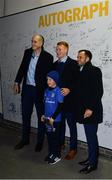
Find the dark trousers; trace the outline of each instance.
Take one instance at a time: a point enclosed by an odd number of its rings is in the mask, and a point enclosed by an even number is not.
[[[98,124],[84,124],[84,127],[87,141],[88,147],[88,157],[90,165],[97,166],[98,160],[98,156],[99,152],[97,151],[99,151],[98,140],[97,136]]]
[[[30,131],[31,121],[31,116],[33,111],[33,107],[35,103],[35,105],[38,119],[38,127],[37,140],[39,143],[43,143],[45,134],[45,125],[41,122],[42,108],[42,104],[40,103],[36,88],[36,87],[31,86],[29,85],[25,85],[24,90],[23,88],[22,99],[22,128],[23,126],[22,131],[22,140],[25,142],[29,142]]]
[[[55,124],[54,122],[55,131],[53,132],[45,132],[47,133],[48,145],[48,154],[52,154],[57,157],[60,157],[61,155],[61,149],[60,134],[60,129],[61,131],[60,126],[60,122],[56,122]]]
[[[76,151],[77,147],[77,131],[76,120],[73,113],[69,112],[63,112],[62,114],[61,129],[61,144],[62,146],[65,142],[65,137],[66,125],[66,121],[67,119],[68,128],[69,126],[70,136],[70,150],[74,150],[75,149]]]

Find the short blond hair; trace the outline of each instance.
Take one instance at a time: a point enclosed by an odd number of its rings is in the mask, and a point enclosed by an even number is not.
[[[68,50],[69,48],[69,44],[65,41],[61,41],[57,43],[57,47],[58,45],[62,45],[65,46]]]

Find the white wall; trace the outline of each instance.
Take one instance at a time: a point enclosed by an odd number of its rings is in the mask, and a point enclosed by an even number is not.
[[[20,12],[34,8],[39,7],[50,4],[62,1],[63,0],[0,0],[0,17],[1,17],[12,14]],[[0,82],[0,113],[2,113],[2,105],[1,90],[1,80]]]
[[[34,8],[46,5],[48,4],[52,4],[53,3],[63,1],[61,0],[4,0],[5,2],[5,15],[7,15],[23,11]]]
[[[103,104],[104,110],[104,119],[103,123],[99,125],[98,138],[99,136],[99,145],[106,148],[112,149],[112,86],[112,51],[112,9],[112,0],[110,0],[108,17],[103,15],[99,17],[98,11],[92,19],[84,19],[83,21],[77,20],[75,24],[73,18],[71,22],[68,22],[61,24],[56,20],[56,25],[53,25],[53,21],[47,28],[39,27],[38,24],[41,15],[49,15],[52,11],[57,13],[61,11],[66,12],[66,10],[71,9],[75,7],[84,7],[85,5],[84,1],[79,1],[71,0],[64,3],[59,3],[55,5],[22,13],[12,16],[7,17],[0,20],[0,51],[1,67],[2,87],[3,109],[3,114],[5,119],[12,121],[21,123],[21,109],[20,102],[21,96],[19,95],[16,96],[13,94],[12,87],[17,70],[21,62],[24,50],[30,46],[30,42],[32,34],[36,32],[38,28],[38,33],[41,33],[45,38],[45,48],[48,52],[52,53],[55,58],[55,46],[58,41],[62,40],[66,41],[70,44],[70,48],[69,53],[70,57],[75,59],[77,57],[77,53],[79,49],[88,49],[92,51],[93,57],[92,63],[100,67],[102,71],[103,75],[104,89]],[[83,126],[78,124],[78,140],[86,141]],[[32,126],[37,128],[37,118],[35,113],[32,117]],[[88,0],[86,0],[86,6],[90,7],[91,2]],[[67,127],[67,131],[66,135],[69,136],[69,130]],[[101,0],[95,0],[97,3],[101,2]],[[83,18],[85,15],[83,12]]]
[[[4,13],[4,0],[0,0],[0,17],[2,17]]]

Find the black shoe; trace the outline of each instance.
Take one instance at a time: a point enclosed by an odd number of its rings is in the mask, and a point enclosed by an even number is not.
[[[85,166],[89,165],[89,160],[87,159],[78,163],[81,165],[87,165]]]
[[[87,165],[87,166],[79,171],[80,173],[87,174],[97,169],[97,166]]]
[[[21,141],[13,148],[16,150],[22,149],[24,146],[29,144],[29,142],[25,142]]]
[[[43,146],[43,144],[41,143],[37,143],[36,147],[35,148],[35,152],[40,152],[42,150]]]
[[[55,156],[53,156],[49,159],[48,164],[52,164],[50,165],[55,164],[61,160],[61,157]]]

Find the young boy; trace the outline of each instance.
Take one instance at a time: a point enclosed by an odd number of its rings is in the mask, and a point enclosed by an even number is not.
[[[60,161],[61,159],[61,152],[60,135],[60,129],[61,113],[63,101],[64,98],[62,94],[61,93],[60,89],[57,85],[57,84],[59,80],[59,75],[57,71],[50,71],[47,75],[47,83],[48,87],[45,91],[44,100],[44,114],[41,119],[46,125],[46,130],[48,142],[48,154],[45,159],[46,162],[47,160],[49,164],[54,164]]]

